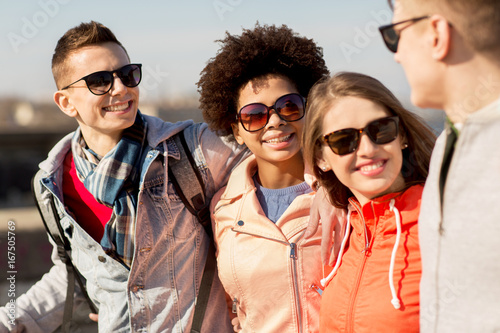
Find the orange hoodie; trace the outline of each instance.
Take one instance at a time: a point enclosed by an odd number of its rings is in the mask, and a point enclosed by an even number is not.
[[[322,297],[320,315],[320,332],[419,332],[419,285],[421,274],[421,263],[418,239],[418,219],[423,185],[416,185],[401,193],[392,193],[369,202],[362,207],[356,200],[350,199],[349,217],[345,235],[336,266],[328,278],[323,281],[328,283]],[[400,237],[397,236],[399,225],[401,230]]]

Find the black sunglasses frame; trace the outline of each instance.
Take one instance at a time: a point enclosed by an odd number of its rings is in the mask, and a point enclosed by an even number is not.
[[[268,106],[262,103],[254,103],[248,104],[242,107],[238,112],[236,116],[237,121],[239,121],[243,127],[247,132],[255,132],[263,129],[268,124],[270,117],[270,110],[274,109],[279,118],[287,122],[293,122],[297,121],[301,119],[305,116],[306,103],[306,99],[301,95],[297,93],[290,93],[279,97],[272,106]],[[267,112],[266,117],[267,115],[266,121],[261,128],[251,130],[247,129],[241,119],[241,111],[245,108],[254,105],[264,106]],[[285,97],[292,96],[298,96],[302,102],[302,114],[299,118],[291,120],[284,118],[276,108],[276,105],[278,101]]]
[[[356,151],[359,147],[360,142],[362,134],[365,133],[370,140],[374,143],[378,145],[386,144],[392,142],[398,137],[399,133],[399,116],[391,116],[374,120],[369,123],[363,128],[358,129],[350,128],[343,129],[332,132],[327,134],[323,136],[323,142],[328,145],[332,152],[337,155],[342,156],[350,154]],[[376,142],[376,138],[372,138],[370,131],[366,130],[376,122],[384,121],[385,120],[389,120],[395,123],[396,130],[393,138],[389,141],[382,142],[380,143]],[[329,137],[338,133],[351,129],[356,136],[355,139],[355,145],[352,146],[351,149],[344,153],[337,152],[337,147],[333,148],[329,140]],[[351,144],[353,140],[349,143]]]
[[[63,90],[68,89],[74,84],[80,81],[84,80],[87,88],[93,94],[99,96],[104,95],[109,92],[112,88],[114,84],[114,74],[116,73],[118,78],[121,80],[124,85],[131,88],[138,86],[142,79],[142,64],[128,64],[113,71],[100,71],[89,74],[60,89]],[[104,92],[95,93],[90,87],[88,82],[88,78],[92,76],[101,73],[105,73],[111,75],[111,82],[109,88]],[[139,69],[139,79],[137,83],[132,85],[128,85],[123,81],[122,70],[128,67],[132,67],[135,66]],[[77,88],[76,86],[72,88]]]
[[[426,16],[422,16],[402,21],[387,25],[382,26],[378,27],[381,34],[385,44],[390,51],[396,54],[400,38],[401,31],[402,31],[417,22],[431,17],[427,15]],[[399,30],[394,29],[395,26],[409,22],[412,23],[407,26]],[[394,36],[389,36],[390,33]]]

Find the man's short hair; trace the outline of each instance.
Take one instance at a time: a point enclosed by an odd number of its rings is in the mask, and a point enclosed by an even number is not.
[[[497,59],[500,54],[500,0],[399,0],[405,7],[419,15],[425,15],[440,14],[447,18],[449,22],[459,33],[465,41],[472,49],[485,55]],[[388,0],[391,3],[395,1]]]
[[[117,39],[111,30],[102,24],[94,21],[83,23],[67,31],[58,41],[52,59],[52,73],[58,89],[68,82],[63,82],[65,77],[67,76],[71,69],[67,61],[70,55],[82,48],[88,46],[97,45],[109,42],[115,43],[122,47],[128,57],[127,52],[121,43]]]

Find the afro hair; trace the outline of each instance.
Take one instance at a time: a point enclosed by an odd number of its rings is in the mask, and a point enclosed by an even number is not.
[[[231,124],[236,123],[237,105],[240,89],[246,84],[254,79],[271,75],[278,75],[286,77],[294,84],[301,95],[307,97],[310,89],[316,82],[329,74],[323,56],[322,48],[318,47],[313,40],[299,36],[284,24],[280,27],[265,25],[261,27],[258,22],[253,30],[245,29],[240,36],[232,35],[226,32],[226,39],[216,41],[222,45],[215,57],[210,59],[201,73],[201,78],[197,84],[200,95],[200,108],[208,125],[220,135],[232,135]]]

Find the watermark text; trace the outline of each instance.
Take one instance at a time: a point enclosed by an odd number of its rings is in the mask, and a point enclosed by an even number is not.
[[[16,311],[16,277],[17,273],[16,262],[16,225],[14,221],[10,220],[7,225],[7,273],[7,279],[6,279],[8,283],[7,294],[9,300],[6,306],[7,310],[7,315],[9,319],[9,324],[15,325]]]
[[[37,36],[41,29],[47,26],[51,20],[59,14],[60,10],[60,6],[68,3],[72,0],[39,0],[38,4],[40,8],[30,17],[25,16],[21,18],[21,29],[17,32],[10,31],[7,35],[7,37],[14,51],[18,53],[21,46],[26,44],[31,40]]]

